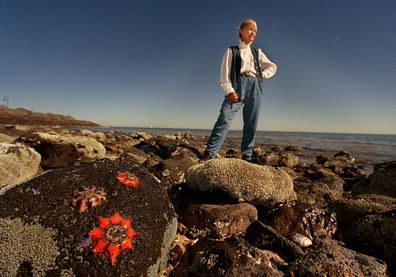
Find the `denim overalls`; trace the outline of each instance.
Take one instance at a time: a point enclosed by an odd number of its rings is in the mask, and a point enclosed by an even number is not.
[[[217,120],[209,137],[206,150],[210,157],[215,157],[219,150],[220,150],[232,121],[237,112],[242,108],[244,126],[243,127],[243,134],[241,144],[242,159],[246,160],[251,160],[252,156],[252,151],[254,146],[255,136],[260,110],[262,94],[262,87],[261,70],[259,66],[257,49],[251,46],[251,52],[252,52],[255,64],[255,68],[257,73],[255,77],[249,76],[244,76],[240,74],[241,62],[240,52],[238,46],[231,47],[233,55],[231,69],[231,81],[239,97],[240,101],[236,103],[232,102],[226,95],[224,100]]]

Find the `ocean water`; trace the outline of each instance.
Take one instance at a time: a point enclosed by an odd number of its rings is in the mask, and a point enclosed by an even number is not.
[[[396,160],[396,135],[364,134],[330,133],[298,132],[257,131],[256,136],[256,146],[281,145],[294,145],[302,147],[304,151],[298,154],[303,160],[312,161],[318,154],[331,155],[343,150],[351,153],[356,158],[362,162],[366,162],[375,163],[387,161],[392,161]],[[211,130],[201,129],[177,129],[155,128],[108,127],[110,128],[94,129],[100,131],[119,131],[131,133],[139,131],[162,135],[167,134],[174,134],[178,132],[190,132],[194,135],[198,136],[208,136]],[[239,142],[242,135],[242,131],[236,131],[230,130],[227,136],[236,139]]]

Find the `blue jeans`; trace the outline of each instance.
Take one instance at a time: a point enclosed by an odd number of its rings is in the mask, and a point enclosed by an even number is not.
[[[240,81],[237,85],[236,91],[242,101],[237,103],[232,102],[226,95],[224,100],[217,120],[208,139],[206,151],[213,159],[220,150],[228,131],[229,127],[234,117],[241,107],[243,107],[243,134],[241,144],[242,159],[251,160],[253,147],[254,146],[255,136],[259,115],[262,95],[261,81],[254,77],[241,77]]]

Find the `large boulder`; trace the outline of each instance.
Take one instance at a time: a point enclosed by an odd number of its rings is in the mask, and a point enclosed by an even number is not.
[[[18,140],[32,147],[41,154],[42,158],[41,165],[47,168],[54,168],[63,167],[77,162],[84,163],[93,161],[104,157],[106,151],[103,145],[97,141],[95,139],[83,136],[69,136],[52,133],[47,133],[37,132],[25,136],[21,136]]]
[[[352,194],[377,194],[386,195],[392,197],[396,197],[396,161],[391,162],[387,162],[379,164],[376,164],[374,168],[374,172],[369,176],[367,181],[362,183],[363,184],[358,184],[352,188]]]
[[[41,158],[39,154],[33,149],[22,144],[18,143],[0,143],[0,190],[8,186],[22,182],[34,176],[38,171],[40,163]]]
[[[346,233],[345,239],[347,246],[355,250],[381,259],[387,262],[393,275],[396,274],[396,242],[395,238],[396,230],[396,210],[391,210],[383,213],[368,215],[353,223],[352,225]]]
[[[266,223],[274,227],[278,233],[283,235],[295,233],[298,233],[305,236],[314,241],[321,240],[325,238],[331,238],[336,233],[337,225],[336,213],[331,212],[326,209],[301,203],[299,202],[292,206],[283,205],[272,210],[270,214],[266,218]]]
[[[383,195],[369,194],[364,195],[357,195],[352,198],[341,199],[333,203],[329,207],[329,209],[337,214],[337,221],[339,225],[339,231],[343,232],[351,226],[355,222],[364,217],[368,215],[375,214],[379,214],[396,208],[396,198],[388,197]]]
[[[187,176],[187,183],[191,188],[203,191],[211,191],[220,190],[225,192],[231,197],[237,199],[242,202],[246,202],[254,205],[263,206],[272,206],[278,203],[288,202],[296,199],[296,194],[293,189],[293,184],[292,180],[286,172],[281,169],[277,169],[270,166],[263,166],[250,163],[237,159],[213,159],[198,165],[191,167]]]
[[[245,231],[248,226],[254,221],[258,219],[258,214],[257,210],[253,205],[246,203],[239,203],[241,204],[227,205],[197,204],[188,206],[183,212],[179,221],[187,226],[193,235],[197,234],[197,235],[209,233],[208,235],[213,238],[223,238],[231,235],[240,233]]]
[[[5,192],[0,198],[0,271],[10,273],[2,276],[17,276],[17,272],[23,272],[22,276],[30,276],[38,271],[43,276],[158,276],[167,262],[167,256],[176,234],[177,224],[176,215],[167,195],[160,188],[157,180],[143,167],[128,157],[122,156],[116,161],[102,160],[78,166],[71,166],[50,171]],[[122,249],[112,264],[107,256],[127,236],[132,238],[132,249],[128,251],[128,243],[123,244],[126,249]],[[130,180],[140,179],[140,185],[130,181],[126,187],[117,177],[119,172],[126,171],[133,175],[129,175]],[[102,230],[103,243],[107,243],[102,251],[98,245],[100,241],[90,236],[91,231],[98,228]],[[26,238],[34,231],[33,242],[26,243]],[[120,222],[115,212],[125,219]],[[20,233],[25,230],[33,230],[25,235]],[[88,207],[85,211],[80,211],[82,206]],[[137,233],[134,237],[131,228]],[[97,253],[92,252],[95,246]],[[103,219],[111,217],[110,221]],[[44,245],[38,244],[42,240]]]
[[[299,276],[374,276],[378,277],[383,276],[387,276],[387,267],[385,263],[373,257],[368,256],[340,246],[338,242],[330,240],[326,240],[321,244],[317,245],[314,249],[297,264],[294,272],[299,273]]]
[[[249,244],[237,237],[222,241],[205,238],[201,239],[197,243],[187,250],[179,264],[171,273],[171,276],[178,277],[191,276],[198,277],[227,276],[231,277],[250,276],[284,276],[282,272],[270,261],[262,251],[249,245]]]

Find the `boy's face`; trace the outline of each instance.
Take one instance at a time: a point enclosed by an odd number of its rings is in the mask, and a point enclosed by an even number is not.
[[[248,44],[249,43],[251,43],[255,38],[257,32],[257,28],[253,25],[247,25],[240,29],[240,36],[242,41]]]

